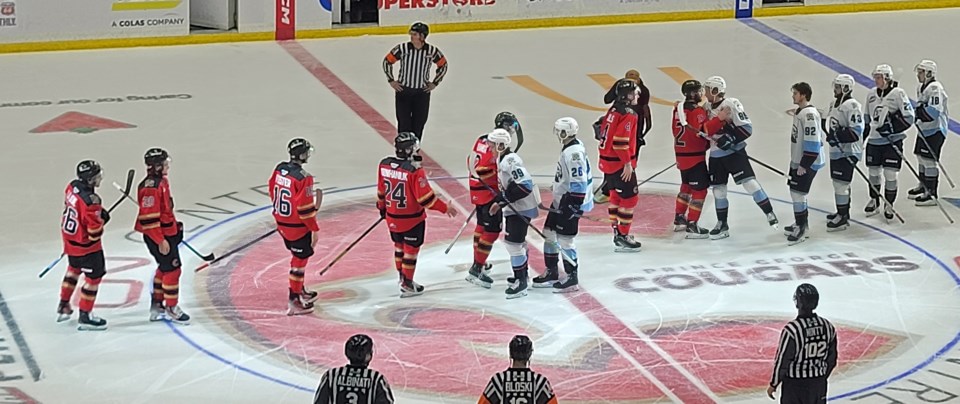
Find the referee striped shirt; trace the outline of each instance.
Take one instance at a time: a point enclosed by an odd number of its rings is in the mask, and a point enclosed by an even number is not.
[[[502,372],[495,374],[490,380],[477,404],[514,404],[518,403],[533,404],[557,404],[557,399],[547,378],[540,374],[528,368],[510,368]]]
[[[774,369],[770,385],[774,387],[778,386],[784,378],[801,379],[828,377],[836,366],[837,360],[837,338],[834,326],[827,320],[814,314],[800,316],[786,324],[781,333]]]
[[[398,81],[404,87],[416,89],[423,89],[430,82],[429,73],[432,64],[436,64],[437,68],[432,83],[438,86],[443,79],[448,69],[447,60],[439,48],[426,43],[418,50],[411,42],[396,45],[385,57],[383,61],[383,69],[388,81]],[[400,61],[399,78],[395,80],[393,72],[393,64]]]
[[[314,400],[314,404],[393,404],[394,400],[390,387],[383,375],[373,369],[349,365],[342,367],[329,369],[321,378]]]

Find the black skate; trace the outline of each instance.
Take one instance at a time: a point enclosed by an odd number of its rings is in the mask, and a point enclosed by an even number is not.
[[[926,194],[925,188],[922,184],[918,184],[915,188],[908,190],[908,199],[913,200],[920,198],[922,195]]]
[[[769,212],[771,213],[766,213],[766,217],[768,221],[769,226],[774,227],[772,228],[777,229],[779,226],[779,221],[774,212]]]
[[[632,235],[624,235],[617,233],[614,237],[613,242],[614,240],[615,247],[614,252],[641,252],[641,244],[638,240],[637,242]]]
[[[425,289],[423,286],[411,280],[403,279],[400,283],[400,297],[403,298],[418,296],[423,294]]]
[[[829,222],[830,221],[834,220],[835,217],[839,216],[839,214],[838,212],[834,212],[827,215],[826,214],[826,218]]]
[[[304,304],[311,304],[318,300],[319,296],[318,292],[314,291],[310,291],[306,289],[303,289],[299,296],[300,301]]]
[[[528,287],[528,282],[525,277],[517,278],[511,277],[506,280],[511,284],[505,291],[507,299],[514,299],[526,296],[528,295],[527,289]]]
[[[837,215],[826,223],[827,232],[836,232],[844,230],[849,227],[849,216],[845,215]]]
[[[685,239],[706,239],[710,237],[709,230],[699,227],[698,222],[688,222],[688,223],[685,229],[686,233]]]
[[[787,236],[788,245],[793,245],[798,244],[806,240],[808,237],[806,234],[807,226],[792,225],[792,230],[791,234]]]
[[[73,315],[73,310],[68,302],[61,302],[58,307],[57,312],[58,315],[57,320],[58,323],[70,320],[72,313]]]
[[[884,215],[885,219],[889,222],[891,220],[895,217],[893,208],[892,204],[889,203],[884,206]]]
[[[709,237],[713,240],[717,240],[727,238],[730,236],[729,232],[729,228],[725,220],[717,223],[715,227],[709,233]]]
[[[486,273],[489,268],[489,263],[485,268],[481,268],[480,264],[474,263],[469,270],[467,276],[465,280],[476,285],[489,289],[492,287],[493,281]]]
[[[937,204],[936,196],[934,196],[928,193],[925,193],[915,198],[915,206],[936,206]]]
[[[305,302],[300,298],[288,300],[288,309],[287,314],[288,316],[303,315],[308,314],[313,312],[314,308],[314,304],[311,302]]]
[[[865,207],[864,211],[867,217],[870,217],[880,213],[879,207],[881,203],[879,198],[874,198],[876,199],[871,199]]]
[[[183,312],[178,305],[176,306],[166,308],[166,315],[170,320],[172,322],[179,324],[188,325],[190,321],[190,316]]]
[[[539,276],[532,279],[533,284],[532,285],[533,288],[546,288],[555,287],[559,278],[558,268],[547,268],[545,272]]]
[[[676,214],[674,222],[674,231],[679,232],[683,231],[687,229],[688,222],[684,215],[680,214]]]
[[[83,331],[101,331],[107,329],[107,321],[92,314],[81,310],[79,314],[78,324],[79,322],[78,330]]]
[[[567,273],[567,277],[564,281],[555,283],[553,283],[554,293],[567,293],[579,291],[578,280],[578,275],[577,271],[572,271],[574,272]]]

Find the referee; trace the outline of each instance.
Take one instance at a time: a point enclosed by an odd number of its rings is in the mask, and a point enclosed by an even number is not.
[[[369,336],[362,334],[353,335],[346,343],[344,352],[350,363],[345,366],[327,370],[322,377],[314,398],[313,404],[394,404],[394,399],[390,386],[382,374],[368,367],[373,355],[373,341]]]
[[[837,340],[835,328],[830,322],[814,313],[819,301],[819,293],[813,285],[804,283],[798,286],[793,297],[799,316],[785,325],[781,333],[772,379],[767,391],[768,396],[773,399],[777,386],[783,383],[780,404],[815,404],[826,403],[827,380],[837,363]]]
[[[429,32],[429,26],[422,22],[415,22],[409,29],[410,41],[396,46],[386,55],[383,61],[383,70],[391,87],[396,91],[395,104],[398,132],[414,132],[418,139],[422,140],[422,132],[428,118],[430,99],[430,94],[442,81],[447,71],[448,66],[447,61],[440,49],[425,42]],[[393,73],[393,64],[400,61],[399,79],[395,79]],[[437,68],[434,79],[430,82],[429,75],[431,64],[436,64]]]

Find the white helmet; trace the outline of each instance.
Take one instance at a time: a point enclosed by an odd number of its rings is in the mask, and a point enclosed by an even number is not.
[[[890,81],[893,79],[893,73],[894,75],[893,69],[890,65],[886,64],[881,64],[876,67],[872,73],[873,76],[879,75],[883,76],[885,80]]]
[[[510,146],[512,142],[512,135],[506,130],[501,128],[497,128],[487,134],[487,141],[493,143],[498,151],[504,150]]]
[[[726,90],[726,84],[725,79],[719,76],[711,76],[704,81],[703,85],[708,93],[713,93],[713,89],[717,89],[716,94],[724,94]]]
[[[921,71],[925,72],[925,77],[929,79],[935,77],[937,73],[937,65],[934,61],[930,60],[922,60],[915,68],[915,72],[919,72]]]
[[[852,93],[855,84],[855,80],[851,75],[847,74],[840,74],[833,80],[834,90],[835,94],[839,95],[843,95]]]
[[[577,121],[573,118],[569,117],[563,117],[554,122],[554,133],[561,142],[569,138],[575,137],[577,135],[579,128]]]

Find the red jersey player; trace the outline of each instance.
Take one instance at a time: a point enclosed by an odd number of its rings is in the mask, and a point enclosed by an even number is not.
[[[491,214],[489,209],[495,202],[496,195],[492,190],[499,189],[498,178],[498,162],[493,143],[489,142],[487,133],[477,139],[471,152],[471,157],[469,162],[472,166],[471,177],[469,181],[471,201],[475,206],[477,218],[477,224],[474,235],[474,261],[465,280],[488,289],[492,287],[493,281],[488,274],[491,265],[487,264],[487,259],[492,249],[493,244],[499,237],[503,223],[503,213],[500,209]],[[513,113],[504,111],[495,116],[495,129],[499,128],[514,131],[519,127],[519,122]]]
[[[183,238],[183,225],[175,218],[173,198],[171,194],[167,177],[170,167],[169,153],[160,148],[151,148],[145,154],[144,158],[147,174],[138,186],[138,198],[139,212],[135,230],[143,234],[144,241],[150,253],[158,264],[154,279],[150,313],[150,321],[162,321],[165,316],[172,321],[183,324],[189,323],[190,318],[179,306],[179,281],[181,273],[181,262],[178,247]]]
[[[288,142],[289,161],[278,163],[268,183],[268,187],[273,205],[272,212],[285,245],[292,255],[290,263],[288,298],[288,315],[306,314],[313,311],[313,304],[318,298],[318,292],[309,291],[304,288],[304,271],[309,259],[314,253],[314,247],[318,239],[319,226],[316,218],[318,203],[313,188],[313,177],[302,168],[302,164],[306,164],[313,150],[311,144],[305,139],[297,138]]]
[[[414,158],[419,148],[419,143],[415,134],[411,132],[401,132],[395,139],[396,157],[385,157],[378,166],[377,206],[382,217],[386,219],[395,250],[395,265],[400,277],[400,298],[421,295],[425,288],[413,281],[419,250],[424,241],[426,222],[426,209],[433,209],[454,218],[457,214],[456,210],[448,207],[447,203],[435,195],[424,172]]]
[[[700,105],[703,95],[703,86],[698,80],[687,80],[680,86],[685,99],[682,106],[678,105],[673,114],[673,127],[674,145],[678,169],[680,170],[682,183],[676,203],[675,231],[686,231],[686,239],[702,239],[709,238],[709,230],[699,227],[698,222],[710,182],[706,161],[706,152],[710,146],[709,140],[701,135],[702,127],[707,120],[707,113]]]
[[[79,163],[76,169],[77,178],[68,184],[65,191],[65,207],[63,212],[61,228],[64,251],[68,258],[68,267],[61,286],[60,299],[57,322],[67,321],[73,312],[69,302],[81,274],[85,274],[85,282],[81,290],[79,325],[78,330],[103,330],[107,328],[107,321],[91,314],[101,280],[106,272],[104,255],[101,242],[103,227],[109,219],[109,213],[101,207],[101,198],[95,193],[102,180],[101,166],[93,160],[84,160]]]
[[[637,114],[628,107],[636,96],[636,83],[631,80],[621,80],[616,87],[617,98],[603,119],[597,136],[599,141],[599,168],[604,174],[604,181],[611,190],[608,211],[615,234],[614,238],[615,252],[639,252],[642,244],[635,240],[629,232],[633,216],[633,210],[638,201],[638,185],[634,172],[637,162],[633,152],[636,147],[635,127],[638,119]]]

